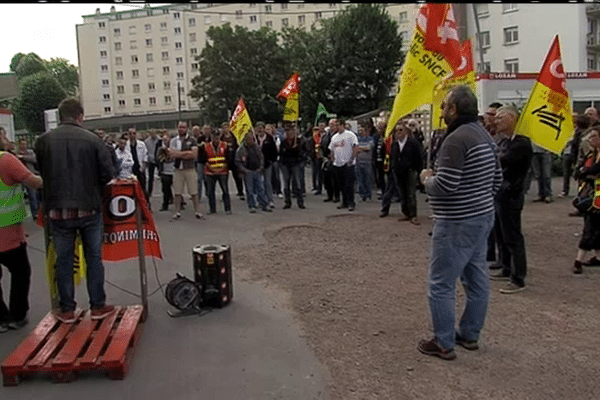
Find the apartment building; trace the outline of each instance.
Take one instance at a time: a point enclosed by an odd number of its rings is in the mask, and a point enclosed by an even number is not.
[[[84,23],[76,26],[80,76],[80,91],[87,119],[183,112],[197,110],[197,103],[187,95],[191,89],[191,80],[198,72],[199,65],[195,58],[200,54],[207,39],[206,33],[209,27],[225,24],[240,25],[252,30],[267,27],[278,30],[285,26],[310,26],[322,19],[331,17],[348,6],[348,3],[282,3],[210,4],[190,3],[156,7],[147,7],[117,13],[112,6],[110,12],[102,13],[98,8],[95,14],[83,16]]]

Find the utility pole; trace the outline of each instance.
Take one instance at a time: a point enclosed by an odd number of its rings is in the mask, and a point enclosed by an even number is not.
[[[181,96],[180,83],[178,80],[177,85],[178,105],[178,118],[180,122],[181,120]]]
[[[474,16],[477,35],[476,42],[477,40],[480,62],[480,66],[478,69],[479,74],[484,72],[484,64],[483,53],[481,35],[476,5],[477,4],[473,3],[472,6]]]

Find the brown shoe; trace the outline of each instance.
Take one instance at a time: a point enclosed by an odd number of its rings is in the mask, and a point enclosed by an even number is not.
[[[428,355],[433,355],[441,358],[445,360],[452,360],[456,358],[456,355],[453,349],[446,350],[439,346],[434,338],[430,340],[421,340],[418,345],[418,350],[422,353]]]
[[[412,223],[414,225],[418,226],[420,225],[420,221],[415,217],[414,217],[410,219],[410,223]]]
[[[115,311],[115,306],[113,305],[104,305],[100,307],[93,307],[91,311],[91,319],[93,320],[97,320],[102,319],[111,314]]]
[[[580,263],[584,266],[600,266],[600,260],[594,256],[589,260],[586,262],[585,262]]]
[[[575,260],[573,267],[573,273],[576,274],[581,274],[583,271],[582,266],[582,262]]]
[[[75,322],[76,320],[75,316],[74,311],[66,311],[66,312],[59,310],[53,310],[53,314],[55,318],[61,322],[68,324]]]

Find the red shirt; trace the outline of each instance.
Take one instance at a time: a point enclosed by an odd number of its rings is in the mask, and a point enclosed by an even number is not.
[[[29,178],[33,175],[17,157],[10,153],[6,152],[0,158],[0,178],[6,185],[10,186],[21,183]],[[0,252],[5,252],[21,246],[21,244],[26,242],[25,233],[21,223],[1,228],[0,229]]]

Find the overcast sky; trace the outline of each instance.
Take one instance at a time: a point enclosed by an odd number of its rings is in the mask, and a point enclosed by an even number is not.
[[[26,54],[32,52],[47,60],[51,58],[64,58],[74,65],[78,65],[76,38],[76,25],[83,23],[82,15],[94,14],[97,7],[104,13],[109,12],[111,6],[115,5],[117,11],[122,11],[141,8],[144,4],[117,4],[113,3],[89,4],[22,4],[0,3],[0,14],[2,18],[0,25],[0,37],[2,41],[0,55],[0,73],[10,72],[10,63],[13,56],[20,52]],[[160,3],[152,6],[164,4]]]

